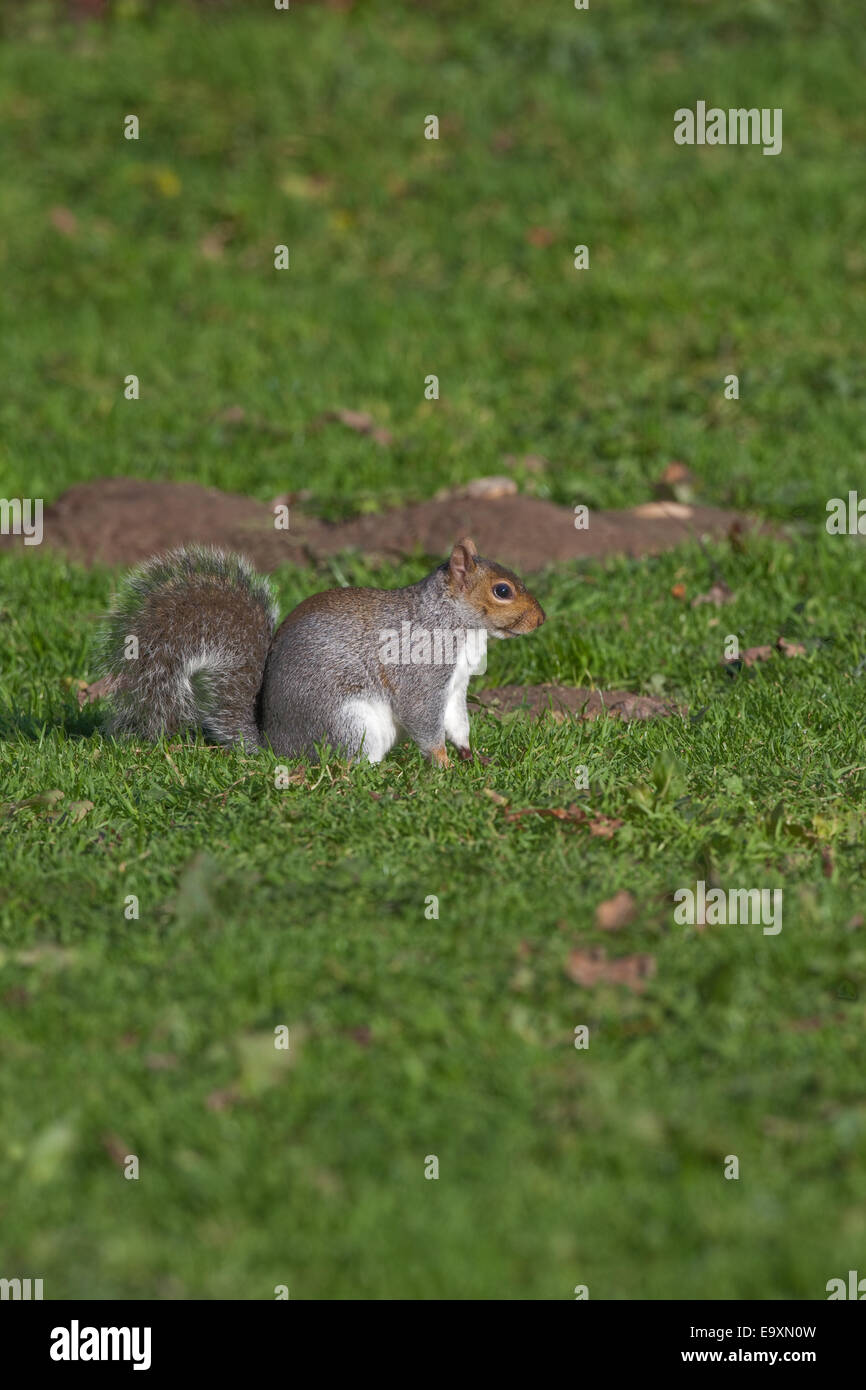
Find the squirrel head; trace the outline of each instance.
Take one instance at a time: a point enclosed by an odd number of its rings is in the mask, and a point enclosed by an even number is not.
[[[540,626],[545,620],[544,611],[519,578],[512,571],[497,563],[479,556],[472,538],[466,537],[456,543],[446,567],[446,585],[453,598],[470,608],[476,623],[494,637],[501,638],[526,634]]]

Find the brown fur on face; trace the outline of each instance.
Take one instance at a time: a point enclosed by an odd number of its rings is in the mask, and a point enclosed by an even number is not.
[[[493,635],[502,637],[526,634],[536,629],[545,621],[545,613],[536,599],[529,592],[521,579],[508,568],[478,555],[475,545],[471,538],[465,537],[454,546],[447,568],[448,587],[455,597],[460,597],[471,606],[483,627]],[[511,595],[504,598],[494,593],[497,585],[507,586]]]

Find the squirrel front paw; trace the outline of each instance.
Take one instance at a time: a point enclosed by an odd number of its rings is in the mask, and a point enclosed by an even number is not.
[[[430,754],[430,759],[431,763],[444,768],[450,767],[450,763],[445,746],[441,746],[431,749]]]

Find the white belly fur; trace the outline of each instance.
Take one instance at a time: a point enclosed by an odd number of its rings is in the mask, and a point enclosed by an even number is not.
[[[471,661],[465,643],[461,648],[447,689],[444,722],[446,736],[458,747],[465,748],[469,746],[469,719],[466,707],[466,694],[470,677],[483,664],[483,659]]]
[[[351,731],[352,751],[362,751],[364,756],[372,763],[378,763],[383,759],[396,741],[398,732],[390,707],[384,702],[358,699],[347,702],[340,711]]]

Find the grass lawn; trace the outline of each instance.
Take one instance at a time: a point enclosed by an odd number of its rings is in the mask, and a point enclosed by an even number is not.
[[[642,725],[473,716],[474,742],[491,760],[434,771],[409,747],[374,767],[293,767],[289,786],[274,787],[275,760],[191,745],[118,746],[100,737],[96,708],[78,709],[76,683],[94,676],[95,626],[118,576],[74,566],[40,548],[0,556],[0,1275],[43,1277],[46,1297],[270,1299],[281,1284],[296,1298],[570,1298],[579,1283],[595,1298],[819,1298],[828,1280],[864,1264],[866,1122],[861,1058],[866,981],[863,543],[824,532],[825,502],[859,485],[865,456],[862,7],[754,0],[572,10],[567,3],[357,4],[354,9],[152,6],[127,2],[110,22],[67,30],[42,3],[7,16],[0,58],[1,494],[52,499],[73,483],[112,474],[197,481],[263,498],[301,487],[320,516],[349,516],[503,469],[503,454],[544,456],[520,485],[568,506],[642,503],[670,458],[688,463],[703,501],[754,509],[788,533],[544,573],[532,584],[550,619],[531,639],[492,645],[487,683],[556,681],[664,693],[688,713]],[[696,103],[784,108],[784,149],[675,147],[673,111]],[[676,926],[672,893],[702,879],[727,888],[783,888],[783,929]],[[276,575],[282,610],[339,579],[390,586],[422,577],[423,559],[386,569],[346,555],[332,573],[284,569]],[[655,960],[643,992],[569,978],[569,953],[594,947]],[[506,811],[578,803],[623,822],[609,840],[553,818]],[[746,648],[786,639],[804,650],[730,673],[721,662],[728,633]],[[366,410],[393,434],[392,446],[314,419],[335,408]],[[624,888],[637,899],[634,919],[614,933],[596,926],[596,907]],[[735,595],[724,608],[689,603],[721,574]],[[275,244],[290,245],[291,270],[273,270]],[[573,270],[576,243],[590,245],[591,270]],[[128,112],[140,115],[140,141],[121,138]],[[126,374],[140,376],[141,400],[122,399]],[[440,115],[440,141],[423,140],[426,114]],[[427,374],[440,376],[441,400],[423,399]],[[139,1157],[139,1181],[123,1180],[124,1156]],[[740,400],[723,399],[727,374],[739,374]]]

